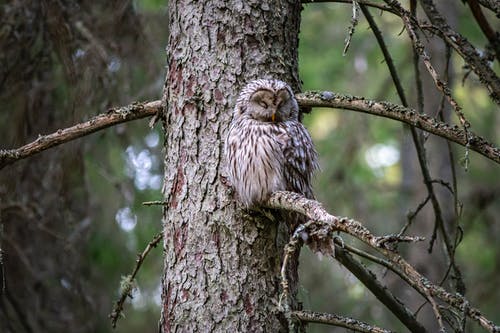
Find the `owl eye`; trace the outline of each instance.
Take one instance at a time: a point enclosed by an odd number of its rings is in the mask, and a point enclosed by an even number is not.
[[[268,108],[268,104],[266,102],[262,101],[260,101],[259,104],[260,106],[266,109]]]

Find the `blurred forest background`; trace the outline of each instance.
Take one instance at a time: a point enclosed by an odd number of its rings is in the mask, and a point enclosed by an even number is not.
[[[6,291],[0,298],[0,332],[110,332],[111,326],[108,317],[118,296],[121,276],[131,273],[137,255],[161,229],[161,207],[144,207],[141,202],[161,199],[162,162],[162,130],[158,126],[151,130],[147,120],[139,120],[105,130],[9,166],[0,171],[0,243],[3,254]],[[160,0],[68,1],[0,1],[0,149],[14,148],[31,141],[41,134],[69,126],[103,112],[110,107],[159,98],[164,84],[165,48],[168,36],[167,4]],[[342,110],[316,109],[304,118],[319,152],[322,169],[315,181],[316,196],[332,214],[356,218],[377,234],[398,233],[406,223],[408,212],[414,211],[426,196],[409,131],[399,122]],[[500,323],[499,301],[500,245],[496,238],[500,233],[500,178],[498,165],[472,152],[467,171],[460,161],[465,155],[464,147],[451,144],[455,162],[450,163],[446,144],[430,136],[426,142],[433,178],[451,182],[451,165],[455,167],[459,202],[455,202],[444,187],[441,195],[444,212],[464,231],[455,255],[467,288],[466,297],[496,323]],[[304,90],[326,90],[400,103],[378,45],[362,14],[346,56],[342,52],[352,13],[352,5],[339,3],[304,4],[300,40],[300,72]],[[330,259],[321,259],[304,248],[300,269],[302,302],[307,309],[341,314],[400,331],[404,331],[395,318],[346,270]],[[468,75],[461,59],[453,54],[449,68],[450,86],[474,130],[500,146],[500,113],[474,74]],[[155,331],[159,320],[162,263],[160,246],[149,254],[138,276],[133,299],[126,302],[125,315],[118,323],[117,332]],[[410,44],[400,19],[389,13],[371,10],[385,38],[412,107],[416,105],[415,80]],[[401,247],[410,262],[434,281],[440,282],[447,269],[439,247],[429,254],[428,249],[434,221],[428,204],[418,215],[407,233],[427,237],[426,243]],[[444,2],[448,21],[477,47],[482,48],[488,43],[465,4],[449,0]],[[441,98],[423,72],[426,112],[435,117]],[[367,262],[373,270],[404,295],[404,291],[391,274]],[[425,44],[442,56],[431,59],[437,63],[443,60],[446,49],[430,37]],[[339,328],[311,325],[310,332],[344,332]],[[489,21],[498,27],[498,19],[486,11]],[[448,115],[450,123],[459,123],[454,115]],[[416,300],[412,308],[416,310],[422,301]],[[498,72],[498,60],[492,69]],[[480,331],[474,325],[469,332]]]

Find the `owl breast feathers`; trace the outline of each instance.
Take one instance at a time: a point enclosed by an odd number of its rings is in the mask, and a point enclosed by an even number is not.
[[[244,87],[239,96],[235,107],[232,121],[225,144],[225,151],[227,163],[228,180],[232,185],[240,202],[246,207],[251,207],[259,204],[268,199],[269,195],[275,191],[284,190],[300,193],[309,198],[313,198],[311,180],[313,172],[318,169],[317,154],[310,136],[306,129],[298,120],[299,111],[297,102],[291,89],[285,82],[277,80],[260,79],[251,82]]]

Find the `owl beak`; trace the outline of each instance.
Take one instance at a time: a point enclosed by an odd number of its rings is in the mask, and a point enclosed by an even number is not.
[[[276,115],[274,112],[271,116],[271,121],[274,122],[275,122],[276,116]]]

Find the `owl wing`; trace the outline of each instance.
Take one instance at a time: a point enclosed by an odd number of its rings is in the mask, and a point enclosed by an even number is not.
[[[283,152],[285,161],[284,171],[285,175],[285,180],[287,184],[287,190],[300,193],[309,198],[313,199],[314,197],[311,184],[312,176],[315,170],[319,169],[318,155],[315,149],[311,138],[307,130],[302,124],[297,121],[287,121],[283,123],[285,132]]]

